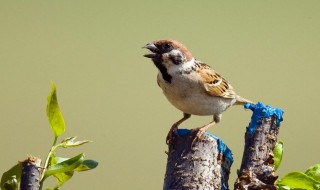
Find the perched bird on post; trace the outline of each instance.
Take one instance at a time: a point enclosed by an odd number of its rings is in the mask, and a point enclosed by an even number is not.
[[[208,115],[213,115],[213,119],[210,123],[192,130],[197,132],[195,140],[199,139],[206,131],[211,126],[217,123],[221,120],[222,113],[228,108],[233,105],[242,105],[252,102],[236,94],[232,86],[219,74],[209,66],[202,62],[195,59],[185,46],[176,40],[164,39],[166,40],[159,40],[149,43],[143,47],[151,51],[151,53],[143,55],[146,57],[151,59],[159,71],[157,78],[158,85],[162,88],[164,94],[171,104],[183,112],[183,118],[182,118],[173,124],[167,136],[166,141],[169,144],[173,138],[173,133],[177,133],[178,126],[193,115],[205,116]]]

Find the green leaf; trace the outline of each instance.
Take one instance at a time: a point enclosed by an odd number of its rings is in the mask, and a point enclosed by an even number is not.
[[[56,138],[65,132],[65,128],[66,128],[64,119],[59,107],[57,98],[56,89],[56,88],[53,82],[51,82],[52,89],[48,97],[47,98],[47,116],[52,129],[54,133]]]
[[[54,175],[54,176],[56,179],[60,187],[62,185],[72,177],[74,173],[74,171],[70,171],[68,172],[61,173],[55,174]]]
[[[53,174],[53,175],[56,179],[59,185],[58,187],[59,187],[65,183],[67,181],[74,175],[74,171],[78,171],[78,172],[90,170],[96,168],[98,164],[99,163],[93,160],[83,160],[83,162],[77,167],[74,170],[62,173]],[[53,155],[52,154],[51,160],[51,164],[54,165],[58,164],[59,163],[63,162],[67,160],[69,160],[69,158],[57,157],[56,157]]]
[[[290,190],[290,188],[286,186],[280,186],[278,185],[277,189],[280,190]]]
[[[44,178],[46,178],[52,175],[73,171],[76,168],[83,162],[84,158],[84,154],[82,153],[74,157],[63,161],[50,166],[45,173]]]
[[[281,163],[282,159],[283,151],[283,141],[278,141],[275,146],[274,151],[273,149],[274,159],[274,167],[275,171],[276,171]]]
[[[53,153],[51,156],[50,162],[51,161],[50,163],[52,164],[50,164],[51,166],[56,164],[59,163],[60,163],[69,159],[71,158],[56,157]]]
[[[320,182],[320,164],[315,164],[317,165],[312,166],[308,169],[307,170],[305,173],[307,175],[310,177],[311,177],[317,181]]]
[[[94,160],[84,160],[81,165],[77,167],[74,171],[80,171],[78,172],[82,171],[85,171],[93,169],[97,167],[98,166],[98,162]]]
[[[93,141],[86,140],[78,141],[73,141],[78,137],[69,137],[65,139],[61,142],[61,146],[64,148],[73,147],[75,147],[88,143]]]
[[[12,176],[11,180],[8,180],[4,185],[4,189],[9,190],[18,190],[19,188],[18,182],[16,176]]]
[[[291,172],[287,174],[284,177],[277,181],[277,185],[282,186],[286,186],[290,188],[291,189],[296,189],[315,190],[319,190],[320,188],[320,182],[317,181],[312,178],[301,172]]]
[[[15,189],[15,182],[19,183],[20,182],[22,166],[22,163],[19,163],[17,164],[7,171],[3,173],[0,184],[0,186],[2,190],[8,190]]]
[[[53,175],[56,179],[58,184],[59,184],[55,189],[59,188],[62,184],[69,180],[73,175],[74,171],[68,171],[68,172],[53,174]],[[55,157],[57,156],[53,155],[51,157],[51,165],[54,165],[65,161],[69,159],[70,158]]]

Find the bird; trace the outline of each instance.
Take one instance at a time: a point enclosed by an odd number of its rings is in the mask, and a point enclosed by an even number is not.
[[[168,39],[162,39],[148,43],[142,47],[151,51],[143,56],[147,58],[150,58],[158,70],[157,81],[158,85],[162,90],[164,95],[171,104],[179,110],[183,112],[183,117],[172,125],[166,138],[166,143],[168,144],[173,142],[174,135],[178,136],[177,132],[179,126],[193,115],[202,116],[213,116],[212,121],[200,127],[190,130],[196,132],[194,141],[199,140],[204,133],[212,126],[220,122],[223,112],[233,105],[242,105],[253,102],[238,95],[236,93],[230,83],[211,67],[203,62],[196,60],[186,46],[176,40]]]

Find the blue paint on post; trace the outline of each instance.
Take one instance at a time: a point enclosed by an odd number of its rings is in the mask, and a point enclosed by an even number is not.
[[[190,130],[188,129],[178,129],[178,135],[181,136],[188,136],[190,132]]]
[[[263,103],[259,102],[256,104],[252,104],[248,103],[244,105],[245,110],[246,109],[249,109],[253,111],[253,116],[252,114],[250,125],[249,123],[248,131],[250,135],[254,135],[253,134],[256,128],[260,123],[261,125],[261,121],[263,118],[276,117],[276,124],[279,128],[281,121],[283,121],[283,117],[282,117],[284,112],[282,109],[278,108],[274,108],[268,105],[264,105]]]
[[[204,134],[206,135],[216,140],[217,140],[218,144],[218,152],[223,154],[225,158],[229,160],[231,164],[232,164],[234,160],[233,161],[233,156],[231,151],[223,141],[218,137],[207,132]]]
[[[222,154],[225,158],[229,160],[232,165],[233,161],[233,156],[231,151],[223,141],[218,137],[207,132],[204,134],[214,139],[217,140],[218,148],[218,152]],[[178,135],[181,136],[186,136],[190,134],[190,130],[188,129],[178,129]]]

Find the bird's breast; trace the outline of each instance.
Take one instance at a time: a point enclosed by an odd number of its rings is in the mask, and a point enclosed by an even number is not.
[[[233,104],[234,99],[228,99],[212,96],[207,94],[204,89],[196,75],[192,74],[181,74],[173,75],[172,78],[171,83],[169,83],[162,78],[161,73],[158,73],[158,84],[162,89],[164,94],[170,103],[178,109],[185,113],[196,115],[210,115],[219,114],[226,110],[229,106]]]

